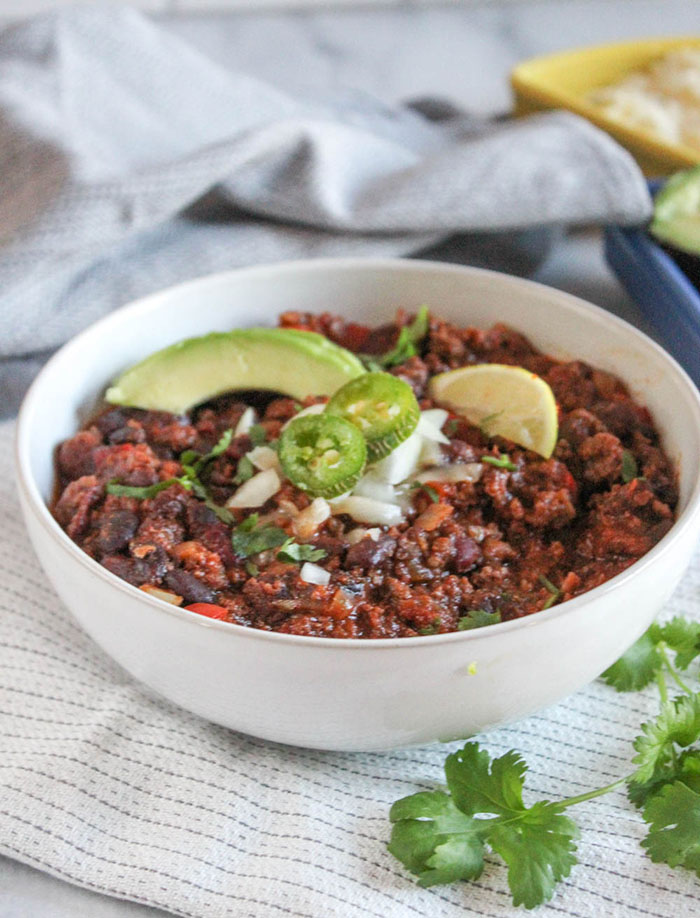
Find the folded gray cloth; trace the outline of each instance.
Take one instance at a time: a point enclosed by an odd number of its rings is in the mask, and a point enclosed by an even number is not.
[[[644,180],[630,156],[606,135],[571,114],[556,113],[513,122],[481,124],[443,109],[430,121],[423,109],[391,108],[357,93],[301,102],[244,75],[232,75],[132,10],[82,8],[42,17],[0,35],[0,335],[0,399],[9,413],[41,357],[98,317],[133,298],[189,277],[236,266],[301,257],[416,253],[457,233],[515,231],[505,238],[516,260],[523,257],[523,227],[591,222],[639,222],[649,214],[650,203]],[[472,261],[469,241],[460,239],[461,260]],[[476,259],[483,263],[483,234],[477,242]]]

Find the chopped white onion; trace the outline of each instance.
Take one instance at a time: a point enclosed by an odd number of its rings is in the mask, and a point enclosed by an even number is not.
[[[349,532],[346,536],[346,540],[348,544],[353,545],[358,543],[367,537],[375,541],[377,541],[381,533],[380,528],[374,528],[366,529],[362,527],[357,527]]]
[[[372,471],[370,471],[360,479],[354,487],[352,492],[354,495],[366,497],[376,500],[389,503],[397,503],[395,488],[393,486],[379,477]]]
[[[449,439],[440,431],[448,416],[448,412],[443,409],[430,409],[422,412],[416,430],[420,435],[429,440],[444,444],[449,444]]]
[[[474,482],[479,480],[483,471],[483,467],[481,463],[457,463],[451,465],[435,468],[427,469],[416,476],[416,480],[420,482],[438,481],[439,482],[452,482],[469,481]]]
[[[373,472],[375,476],[391,484],[396,484],[409,478],[416,471],[424,438],[415,430],[409,437],[388,455],[373,466]]]
[[[424,438],[419,459],[420,466],[436,466],[446,464],[446,457],[441,447],[440,443],[430,439]]]
[[[330,572],[319,566],[310,562],[305,562],[302,566],[300,572],[300,579],[305,582],[324,586],[329,583],[331,576]]]
[[[358,527],[349,531],[346,536],[346,541],[349,545],[353,545],[359,543],[366,535],[370,531],[362,527]]]
[[[183,597],[171,592],[149,584],[144,584],[138,588],[154,598],[167,602],[176,606],[182,605],[183,601]]]
[[[310,505],[296,515],[293,522],[293,529],[296,537],[302,540],[306,540],[312,537],[322,523],[326,521],[331,515],[331,508],[328,502],[323,498],[315,498]]]
[[[260,470],[266,470],[272,468],[278,471],[280,467],[278,455],[275,450],[268,446],[262,445],[255,447],[246,454],[246,456],[254,466]]]
[[[245,409],[238,422],[234,430],[233,437],[235,438],[248,433],[250,429],[254,426],[257,420],[255,409],[249,406]]]
[[[401,508],[395,504],[388,503],[361,496],[350,496],[331,500],[333,514],[338,514],[342,513],[347,514],[358,522],[389,526],[397,524],[404,520]]]
[[[275,469],[268,469],[258,473],[239,487],[226,503],[226,508],[256,508],[261,506],[280,489],[281,481]]]
[[[309,415],[314,415],[323,413],[325,409],[325,403],[317,403],[302,409],[298,412],[283,425],[282,430],[284,430],[292,421],[297,419],[297,418]]]

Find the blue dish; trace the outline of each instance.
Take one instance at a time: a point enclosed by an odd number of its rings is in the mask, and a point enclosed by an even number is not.
[[[676,263],[652,238],[644,229],[632,229],[612,226],[605,229],[605,255],[610,266],[637,305],[659,334],[668,350],[687,371],[697,386],[700,387],[700,292]],[[651,186],[652,193],[659,186]]]

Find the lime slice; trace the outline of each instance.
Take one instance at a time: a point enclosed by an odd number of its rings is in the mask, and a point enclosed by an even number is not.
[[[558,432],[557,406],[552,390],[543,379],[521,367],[498,364],[482,364],[461,368],[438,375],[431,380],[429,389],[431,397],[467,418],[470,422],[481,427],[487,436],[501,436],[537,453],[546,458],[550,457],[556,445]]]

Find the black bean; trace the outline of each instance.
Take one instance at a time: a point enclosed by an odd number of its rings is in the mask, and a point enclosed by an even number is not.
[[[108,435],[117,430],[124,427],[129,419],[129,415],[119,408],[113,408],[100,415],[94,422],[102,434]]]
[[[376,541],[366,535],[362,540],[351,546],[348,551],[346,557],[345,568],[351,568],[356,567],[368,569],[377,565],[388,558],[393,554],[396,542],[392,537],[384,536]]]
[[[144,584],[156,584],[160,578],[156,577],[153,565],[143,559],[129,558],[119,555],[111,555],[102,559],[101,564],[108,570],[120,578],[135,586],[140,586]]]
[[[95,543],[99,555],[106,555],[115,553],[126,547],[138,528],[139,520],[138,515],[128,510],[115,510],[101,515]]]
[[[109,433],[108,438],[109,443],[113,445],[117,445],[125,443],[143,443],[146,439],[146,434],[143,428],[135,424],[128,424]]]
[[[193,574],[181,569],[172,569],[165,576],[165,582],[167,586],[177,594],[183,597],[186,604],[197,603],[201,602],[206,603],[210,603],[214,601],[215,597],[215,592],[201,582]]]
[[[455,547],[454,564],[455,570],[459,573],[464,573],[474,568],[482,556],[482,552],[477,542],[471,538],[462,533],[458,533],[455,537]]]

